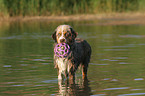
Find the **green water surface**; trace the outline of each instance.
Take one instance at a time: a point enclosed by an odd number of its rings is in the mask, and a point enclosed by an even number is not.
[[[27,22],[17,22],[5,23],[0,26],[0,96],[51,96],[49,95],[56,96],[54,95],[63,96],[111,96],[130,96],[134,95],[136,96],[141,95],[145,95],[145,25],[103,25],[97,21],[85,21],[63,22],[57,21],[53,22],[43,21],[29,21]],[[89,82],[82,84],[81,76],[81,72],[78,71],[76,75],[76,82],[75,86],[62,85],[58,85],[57,76],[57,71],[54,67],[53,62],[53,45],[54,41],[52,40],[51,35],[54,31],[56,27],[61,24],[68,24],[72,26],[78,34],[78,37],[84,39],[88,41],[92,48],[92,54],[91,61],[89,65],[88,76]]]

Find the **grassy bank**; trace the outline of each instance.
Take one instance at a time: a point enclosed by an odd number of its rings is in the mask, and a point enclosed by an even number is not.
[[[65,15],[84,14],[91,14],[108,13],[112,13],[137,12],[141,12],[145,11],[145,5],[144,7],[145,1],[145,0],[0,0],[0,17],[6,17],[25,16],[56,16]]]

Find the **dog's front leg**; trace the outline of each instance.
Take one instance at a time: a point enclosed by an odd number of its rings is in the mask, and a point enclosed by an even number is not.
[[[61,70],[58,70],[58,80],[62,80],[62,75]]]
[[[73,84],[71,83],[73,83],[75,79],[75,75],[74,72],[69,72],[69,83]]]
[[[69,74],[69,84],[74,84],[75,80],[75,75],[73,74]]]

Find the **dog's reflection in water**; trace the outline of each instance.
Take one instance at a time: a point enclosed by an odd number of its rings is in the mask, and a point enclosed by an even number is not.
[[[76,83],[74,82],[76,81],[72,81],[68,80],[70,81],[65,80],[64,82],[60,81],[58,81],[59,91],[59,93],[55,95],[58,96],[90,96],[91,94],[91,88],[89,87],[89,83],[88,79],[83,79],[85,80],[77,80],[80,82]]]

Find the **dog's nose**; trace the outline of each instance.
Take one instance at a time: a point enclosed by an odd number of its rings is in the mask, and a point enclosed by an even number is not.
[[[65,39],[60,39],[60,42],[63,43],[65,42]]]

